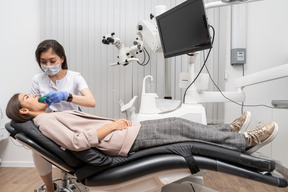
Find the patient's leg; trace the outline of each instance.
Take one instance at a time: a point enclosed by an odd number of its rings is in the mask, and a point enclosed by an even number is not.
[[[208,125],[210,128],[215,129],[219,131],[222,131],[227,132],[225,131],[232,132],[241,132],[243,133],[248,127],[250,122],[251,116],[251,112],[247,111],[246,111],[239,117],[229,124],[218,124]],[[153,124],[153,121],[155,120],[149,120],[145,122],[148,124]]]
[[[146,148],[158,146],[168,144],[189,141],[208,142],[220,145],[224,147],[245,152],[250,154],[269,143],[275,138],[278,132],[278,126],[276,122],[271,122],[264,124],[258,128],[242,133],[228,132],[219,131],[214,129],[209,128],[209,126],[197,123],[184,119],[175,117],[173,118],[161,119],[147,122],[145,121],[141,122],[141,127],[139,132],[130,151],[131,152],[137,151]]]
[[[246,146],[247,142],[243,134],[236,133],[229,131],[225,132],[214,129],[210,126],[205,125],[197,123],[184,119],[175,117],[171,118],[155,120],[152,120],[141,122],[141,128],[139,133],[132,147],[131,151],[136,151],[140,149],[152,147],[167,144],[188,141],[197,141],[209,142],[217,144],[224,145],[228,148],[235,149],[241,151],[245,151]]]
[[[212,125],[204,125],[212,129],[215,129],[219,131],[229,131],[230,133],[231,129],[229,124],[214,124]],[[154,120],[156,119],[152,120],[148,120],[144,121],[143,122],[145,122],[145,126],[152,126],[159,121],[158,119]],[[172,118],[162,118],[164,119],[159,119],[161,120],[170,119]],[[173,118],[177,118],[181,119],[183,118],[177,117],[171,117]],[[141,123],[142,126],[142,122],[141,122]]]
[[[245,111],[242,115],[233,121],[229,124],[220,124],[208,125],[212,127],[210,128],[217,129],[219,131],[227,131],[238,132],[243,133],[248,127],[250,123],[251,117],[251,112],[247,111]]]
[[[231,129],[229,124],[215,124],[211,125],[206,125],[210,128],[218,131],[228,132],[231,132]]]

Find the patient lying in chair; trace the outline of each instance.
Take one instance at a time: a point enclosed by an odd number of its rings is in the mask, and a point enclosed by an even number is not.
[[[17,122],[24,122],[32,119],[34,123],[45,136],[49,138],[62,147],[74,151],[79,151],[88,149],[92,147],[96,147],[104,153],[111,156],[127,156],[130,152],[134,152],[143,149],[167,144],[191,141],[195,141],[209,142],[246,153],[252,153],[273,140],[277,134],[278,130],[278,125],[274,122],[267,123],[256,129],[239,133],[237,129],[233,129],[228,125],[204,125],[176,117],[157,120],[151,120],[139,122],[132,122],[125,119],[112,119],[100,117],[77,111],[66,111],[50,113],[45,112],[47,104],[38,102],[38,98],[36,95],[20,94],[15,94],[7,104],[6,113],[9,118]]]

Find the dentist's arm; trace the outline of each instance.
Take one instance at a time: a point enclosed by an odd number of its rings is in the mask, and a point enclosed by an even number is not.
[[[61,101],[71,102],[77,105],[87,107],[94,107],[96,106],[96,102],[94,97],[89,88],[86,88],[80,91],[81,95],[72,95],[72,96],[71,100],[68,101],[68,98],[71,94],[65,91],[53,91],[47,94],[44,95],[48,98],[43,101],[48,104],[49,107],[52,103],[58,103],[63,102]]]
[[[81,95],[73,95],[73,98],[71,102],[77,105],[83,106],[86,107],[96,107],[96,101],[94,97],[89,88],[86,88],[80,91]]]

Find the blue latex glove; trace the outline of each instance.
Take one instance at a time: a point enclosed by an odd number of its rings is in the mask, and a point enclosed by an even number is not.
[[[52,102],[49,98],[49,97],[44,100],[44,101],[48,106],[49,107],[52,103]]]
[[[65,101],[67,97],[68,93],[67,92],[59,91],[53,91],[49,93],[44,96],[48,96],[49,97],[45,100],[43,101],[49,105],[48,103],[51,101],[53,103],[60,103],[61,101]],[[47,99],[47,103],[46,101]]]

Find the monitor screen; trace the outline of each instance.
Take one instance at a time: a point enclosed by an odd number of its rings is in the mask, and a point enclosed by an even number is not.
[[[212,46],[207,23],[204,5],[202,0],[188,0],[156,17],[157,24],[161,41],[162,47],[164,53],[164,57],[167,58],[179,55],[190,53],[207,49],[211,48]]]

